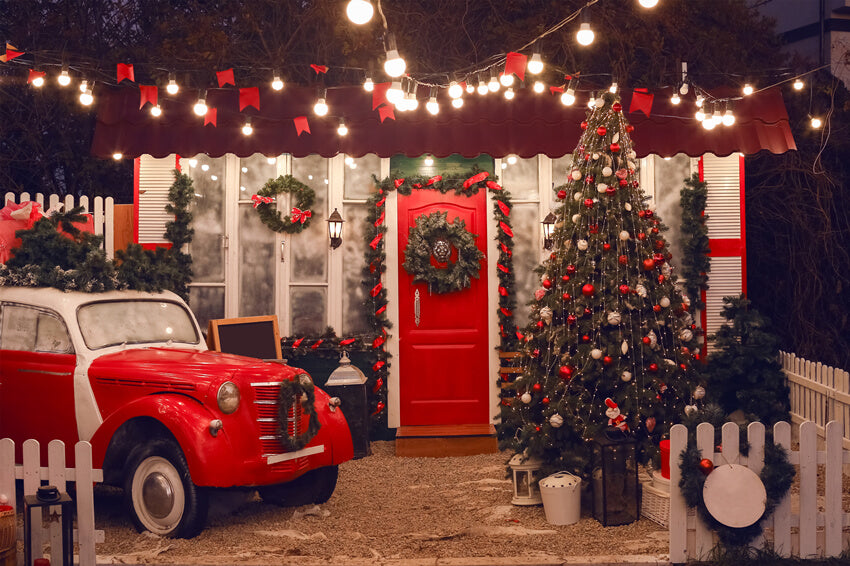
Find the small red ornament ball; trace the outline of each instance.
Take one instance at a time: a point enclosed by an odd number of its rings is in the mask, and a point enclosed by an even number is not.
[[[620,179],[618,182],[619,186],[624,188],[628,186],[628,180],[624,179]]]
[[[657,253],[653,255],[653,259],[657,266],[658,265],[662,265],[665,261],[665,257],[663,254]]]
[[[664,245],[664,241],[662,240],[656,240],[654,243],[655,248],[658,250],[659,250],[663,249]]]
[[[582,121],[580,125],[582,130],[586,130],[588,128],[588,124],[587,121]]]
[[[620,255],[618,259],[619,263],[623,265],[627,265],[628,261],[628,259],[626,255]]]
[[[541,401],[544,406],[548,406],[550,402],[550,400],[548,397],[544,397]]]
[[[535,383],[534,385],[533,383],[532,389],[536,392],[540,391],[541,390],[541,386],[539,383]]]
[[[618,287],[619,291],[622,295],[628,295],[628,294],[630,290],[629,286],[626,284],[622,284]]]
[[[658,304],[657,304],[653,306],[653,311],[657,313],[661,311],[662,309],[662,307]]]
[[[561,200],[563,200],[565,199],[567,195],[566,190],[559,190],[557,194],[557,198]]]
[[[539,353],[539,349],[534,349],[532,353],[532,357],[538,357],[540,352]]]
[[[582,341],[585,342],[589,342],[590,340],[590,336],[588,335],[583,335],[582,337]]]
[[[642,232],[639,232],[637,236],[639,240],[643,241],[644,240],[646,239],[646,234]]]
[[[658,365],[655,363],[650,363],[648,367],[649,371],[654,372],[656,372],[658,369]]]
[[[639,187],[639,182],[636,180],[635,179],[632,183],[632,187],[637,188]]]
[[[646,336],[642,338],[642,342],[644,345],[648,345],[651,343],[651,339],[647,336]]]
[[[571,296],[570,294],[565,292],[566,293],[563,293],[562,297],[564,301],[569,301],[571,300]]]
[[[646,211],[644,210],[639,210],[638,213],[637,213],[640,218],[644,218],[646,215]]]
[[[554,261],[557,258],[556,253],[552,252],[551,254],[550,252],[550,260]]]
[[[568,264],[566,268],[566,272],[571,275],[575,274],[576,270],[576,266],[573,264]]]
[[[590,316],[592,313],[591,309],[586,307],[584,310],[584,315],[586,316]]]
[[[657,227],[653,227],[651,230],[652,235],[653,234],[657,234],[659,233],[659,229]]]
[[[574,371],[573,367],[569,365],[563,365],[565,366],[560,366],[559,370],[559,374],[560,378],[566,380],[571,379]]]
[[[568,275],[563,275],[562,277],[562,281],[566,282],[570,280],[570,276]]]
[[[603,364],[606,365],[610,365],[613,361],[612,357],[608,356],[604,356],[603,359]]]
[[[660,284],[664,283],[664,282],[666,279],[664,275],[659,275],[658,278],[658,283]]]
[[[695,353],[694,352],[693,357],[696,361],[699,361],[701,359],[701,355],[699,353]]]
[[[682,371],[687,371],[688,367],[687,366],[685,363],[683,363],[679,364],[679,366]]]
[[[567,323],[571,325],[575,324],[577,320],[576,316],[573,314],[571,314],[567,316]]]
[[[551,288],[552,284],[550,280],[548,279],[544,279],[542,282],[543,287],[547,289]]]
[[[612,186],[608,186],[606,189],[606,194],[610,196],[610,195],[614,195],[616,192],[616,188]]]
[[[542,320],[538,320],[540,321],[537,321],[536,326],[539,328],[543,328],[544,326],[544,322]]]
[[[588,185],[589,184],[593,183],[595,179],[593,175],[588,175],[587,177],[586,175],[585,181]]]
[[[630,124],[627,124],[625,128],[627,133],[630,133],[634,131],[634,126]]]
[[[652,271],[655,267],[655,262],[654,260],[650,258],[643,261],[643,269],[647,271]]]
[[[593,200],[590,198],[588,198],[584,200],[584,206],[589,209],[593,208],[594,204]]]
[[[613,143],[609,145],[611,153],[612,152],[615,153],[619,152],[621,148],[619,143]]]
[[[599,136],[603,136],[606,135],[607,131],[607,129],[603,126],[601,126],[597,128],[597,133]]]
[[[647,209],[646,212],[646,217],[649,218],[653,216],[653,212],[651,209]]]
[[[603,250],[605,251],[609,251],[611,248],[611,244],[606,242],[607,243],[603,243]]]
[[[622,109],[622,107],[621,103],[617,102],[615,102],[612,106],[612,110],[616,112],[620,112]]]
[[[713,470],[714,466],[713,462],[709,459],[705,458],[707,459],[702,459],[699,463],[699,469],[702,474],[706,476],[710,474]]]
[[[590,297],[594,295],[596,290],[594,286],[595,285],[587,283],[589,284],[585,284],[582,288],[582,292],[584,296]]]

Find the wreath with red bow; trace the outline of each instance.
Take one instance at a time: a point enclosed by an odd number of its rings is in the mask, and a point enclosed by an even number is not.
[[[252,195],[253,206],[258,212],[263,223],[272,230],[276,232],[291,234],[299,233],[309,226],[312,216],[310,209],[315,200],[315,191],[308,186],[300,182],[290,175],[285,175],[268,181],[256,194]],[[283,217],[274,205],[276,196],[284,193],[291,193],[296,199],[289,215]]]

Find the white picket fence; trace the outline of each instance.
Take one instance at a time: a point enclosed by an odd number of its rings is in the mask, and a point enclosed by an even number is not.
[[[109,258],[113,258],[114,252],[114,199],[110,197],[96,197],[90,200],[87,196],[81,196],[76,203],[73,195],[60,196],[55,194],[45,195],[39,192],[32,196],[25,192],[18,195],[7,191],[0,207],[4,206],[8,200],[18,204],[30,201],[38,202],[42,208],[42,213],[61,203],[65,212],[77,206],[82,207],[85,212],[93,215],[95,234],[104,236],[104,248]]]
[[[806,421],[799,426],[799,450],[791,450],[791,424],[779,421],[774,427],[774,442],[788,450],[790,462],[797,468],[800,494],[790,493],[777,505],[773,514],[763,521],[764,533],[750,544],[755,548],[763,548],[767,543],[781,556],[796,556],[802,558],[839,556],[843,548],[850,548],[850,538],[842,532],[844,527],[850,527],[850,514],[842,511],[842,483],[843,465],[850,463],[850,453],[842,447],[841,424],[829,421],[825,427],[825,450],[818,450],[817,424]],[[694,509],[689,509],[678,486],[681,478],[680,455],[687,445],[687,428],[682,424],[671,428],[670,475],[670,563],[683,563],[689,560],[707,559],[710,551],[716,544],[716,538],[697,516]],[[725,423],[722,429],[722,452],[715,452],[714,427],[708,423],[698,424],[696,436],[703,458],[711,458],[716,467],[728,462],[745,465],[759,475],[763,467],[765,426],[756,421],[748,427],[749,457],[739,453],[739,429],[735,423]],[[818,466],[825,466],[824,493],[818,494]]]
[[[40,461],[40,447],[38,441],[31,439],[23,443],[23,465],[15,465],[15,446],[11,438],[0,439],[0,494],[6,494],[12,507],[16,507],[17,496],[15,480],[23,480],[23,495],[34,495],[42,482],[55,486],[61,491],[67,491],[67,482],[76,482],[76,525],[74,537],[79,546],[79,565],[94,565],[96,560],[95,544],[104,542],[104,531],[95,530],[94,514],[93,483],[103,481],[102,470],[92,468],[92,448],[90,443],[82,440],[74,445],[75,468],[66,468],[65,445],[61,440],[53,440],[48,445],[48,460],[46,468]],[[46,529],[36,528],[32,529],[32,558],[43,556],[43,542],[49,540],[51,553],[55,556],[61,556],[62,542],[60,522],[54,521]],[[42,526],[41,509],[33,509],[33,525]],[[18,538],[23,541],[23,531],[19,528]],[[18,563],[23,564],[23,556],[19,554]]]
[[[793,353],[780,352],[780,361],[783,371],[787,377],[790,390],[791,414],[793,422],[813,421],[818,427],[819,436],[823,437],[825,424],[832,420],[841,423],[844,448],[850,450],[850,374],[846,371],[798,357]]]

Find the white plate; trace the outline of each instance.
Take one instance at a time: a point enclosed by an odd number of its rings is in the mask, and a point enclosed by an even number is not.
[[[740,528],[750,526],[759,520],[764,513],[766,505],[766,490],[761,480],[756,473],[744,466],[736,464],[725,464],[716,468],[708,475],[703,488],[703,499],[709,513],[720,523],[729,527]]]

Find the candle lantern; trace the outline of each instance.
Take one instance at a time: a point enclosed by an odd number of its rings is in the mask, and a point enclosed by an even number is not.
[[[537,505],[542,504],[542,498],[539,489],[538,483],[542,462],[536,458],[529,458],[521,454],[516,454],[509,460],[509,465],[512,470],[513,489],[514,493],[511,503],[515,505]]]
[[[61,557],[63,566],[73,566],[73,520],[74,506],[73,501],[67,493],[60,492],[56,486],[39,486],[36,494],[24,496],[23,516],[24,520],[24,563],[28,565],[33,563],[32,548],[32,528],[42,528],[40,523],[33,527],[33,510],[40,509],[49,514],[51,507],[59,507],[61,517],[61,534],[62,542]],[[56,557],[60,556],[59,550],[51,547],[51,555],[56,563]]]
[[[637,467],[637,441],[625,432],[615,427],[607,427],[591,441],[592,458],[593,516],[604,526],[624,525],[638,520],[640,513],[639,489]]]
[[[343,351],[338,367],[332,372],[324,387],[325,391],[341,400],[342,410],[348,423],[352,438],[355,459],[371,455],[369,426],[370,421],[368,397],[366,389],[367,378],[359,368],[352,364],[346,351]]]

